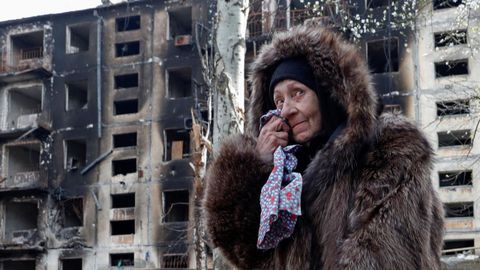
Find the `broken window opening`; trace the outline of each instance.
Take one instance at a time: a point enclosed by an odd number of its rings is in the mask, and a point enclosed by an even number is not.
[[[63,202],[62,203],[63,226],[65,228],[76,227],[82,227],[83,225],[83,198],[73,198],[75,199],[70,199]]]
[[[112,162],[112,176],[121,175],[126,175],[128,174],[137,172],[137,162],[136,158],[130,158],[132,159],[114,160]]]
[[[82,168],[86,165],[87,145],[86,140],[78,139],[72,140],[64,140],[64,158],[65,156],[64,164],[64,168],[68,171],[74,171]]]
[[[115,56],[118,57],[124,57],[128,56],[137,55],[140,53],[140,41],[132,41],[134,42],[129,42],[119,43],[115,44]]]
[[[433,9],[436,10],[448,8],[456,7],[462,4],[463,1],[461,0],[434,0],[433,3]]]
[[[137,132],[132,132],[134,133],[114,134],[113,137],[113,144],[114,148],[128,147],[137,146]]]
[[[387,0],[366,0],[367,4],[367,9],[369,8],[374,9],[380,7],[384,7],[388,6],[389,1]]]
[[[446,77],[448,76],[465,75],[469,75],[468,59],[462,59],[460,60],[451,61],[439,62],[435,63],[435,68],[436,78]]]
[[[474,217],[474,207],[473,202],[457,202],[453,203],[444,203],[445,215],[446,218],[470,217]]]
[[[117,235],[124,235],[135,234],[135,220],[123,220],[121,221],[110,221],[111,227],[111,234],[112,236]]]
[[[66,54],[73,54],[82,52],[86,52],[89,50],[90,36],[90,24],[86,23],[88,24],[83,24],[68,26],[67,27]]]
[[[10,270],[35,270],[36,268],[35,264],[36,266],[35,260],[14,260],[10,261],[4,261],[3,264],[3,268],[0,267],[1,269]],[[2,266],[2,264],[0,261],[0,266]]]
[[[88,80],[81,80],[83,81],[68,82],[65,84],[66,88],[66,101],[65,106],[66,111],[82,109],[86,109],[88,104]]]
[[[6,215],[5,218],[5,234],[13,238],[18,237],[22,237],[28,239],[31,234],[28,232],[37,228],[38,206],[36,202],[18,202],[12,201],[6,203],[5,206]]]
[[[167,191],[163,192],[164,198],[164,222],[184,222],[189,220],[189,194],[188,190],[180,190],[178,191]]]
[[[434,36],[435,47],[442,47],[453,46],[467,43],[467,31],[465,30],[454,30],[456,31],[451,31],[435,33]]]
[[[471,146],[472,144],[471,131],[469,130],[458,130],[454,131],[440,132],[438,134],[438,146],[440,147],[457,146]]]
[[[11,36],[12,52],[12,65],[17,66],[21,65],[23,60],[27,60],[41,58],[43,57],[44,37],[44,31],[37,31],[33,32],[16,35]],[[29,67],[27,63],[25,67]]]
[[[463,249],[474,248],[474,240],[472,239],[460,239],[456,240],[446,240],[444,241],[443,250]],[[463,253],[467,250],[459,250],[455,251],[451,251],[442,254],[445,255],[454,255]]]
[[[132,74],[128,74],[116,75],[114,78],[114,88],[116,89],[129,88],[138,87],[138,73],[130,73]]]
[[[464,186],[472,186],[472,171],[450,171],[448,172],[439,172],[439,183],[440,187]]]
[[[132,114],[138,112],[138,99],[132,99],[130,100],[126,100],[114,101],[114,115]]]
[[[116,254],[110,254],[110,266],[118,267],[125,266],[134,266],[134,253],[118,253]]]
[[[119,18],[116,18],[116,31],[119,32],[129,31],[136,30],[141,28],[141,19],[140,15],[134,15],[136,16],[131,16]]]
[[[183,129],[176,130],[165,130],[166,142],[166,146],[165,161],[181,159],[189,157],[190,153],[190,131]]]
[[[454,101],[444,101],[438,102],[436,103],[437,107],[437,116],[459,115],[462,114],[470,114],[470,100],[458,100]]]
[[[374,73],[381,73],[394,72],[398,71],[399,67],[398,41],[397,38],[392,38],[388,39],[367,42],[367,50],[368,62],[370,70]]]
[[[135,207],[135,193],[127,193],[123,194],[111,194],[111,203],[112,203],[111,207],[112,209],[119,208],[130,208]]]
[[[7,158],[8,166],[7,170],[8,178],[13,180],[14,184],[15,183],[29,182],[29,180],[39,179],[40,163],[40,143],[31,143],[33,144],[17,145],[7,146],[6,148],[8,153]]]
[[[69,258],[67,259],[61,259],[61,270],[82,270],[82,258]]]
[[[169,98],[177,98],[188,97],[192,95],[192,71],[190,67],[185,68],[171,69],[167,71],[168,90],[167,94]]]
[[[191,38],[192,32],[192,11],[191,7],[179,8],[181,9],[172,10],[168,12],[169,16],[169,29],[170,37],[177,40],[177,37],[186,36],[190,36]]]
[[[10,128],[20,128],[26,125],[32,124],[28,119],[42,112],[43,92],[43,85],[35,85],[30,87],[18,88],[11,89],[8,93],[9,97],[7,118],[7,122]]]
[[[165,268],[188,268],[188,255],[186,254],[163,254],[162,259],[162,267]]]

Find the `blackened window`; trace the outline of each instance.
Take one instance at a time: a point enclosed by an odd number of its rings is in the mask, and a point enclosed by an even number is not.
[[[449,171],[447,172],[439,172],[439,186],[442,187],[463,186],[472,186],[472,171]]]
[[[111,197],[111,203],[112,203],[111,207],[112,209],[117,208],[128,208],[135,207],[135,193],[126,193],[124,194],[112,194]]]
[[[399,67],[398,43],[398,39],[394,38],[382,40],[367,42],[367,48],[368,62],[370,70],[374,73],[381,73],[394,72],[398,71]]]
[[[114,88],[116,89],[129,88],[138,87],[138,73],[130,73],[132,74],[128,74],[116,75],[114,78]]]
[[[445,212],[445,217],[447,218],[468,217],[474,217],[474,207],[473,202],[457,202],[453,203],[446,203],[444,204]]]
[[[473,248],[474,246],[474,240],[472,239],[458,239],[454,240],[445,240],[444,243],[443,250],[455,250],[453,251],[442,253],[445,255],[454,255],[458,253],[464,253],[465,250],[461,250],[464,249]]]
[[[138,99],[134,99],[130,100],[126,100],[114,101],[114,115],[130,114],[137,113],[138,111]]]
[[[136,30],[141,28],[141,19],[139,15],[135,16],[133,16],[118,18],[116,20],[116,28],[117,32]]]
[[[443,9],[447,8],[456,7],[462,4],[463,2],[463,0],[434,0],[433,3],[433,8],[434,10]]]
[[[440,132],[438,134],[438,139],[439,147],[457,146],[461,146],[465,145],[470,147],[472,143],[471,132],[470,130],[454,130],[456,131],[452,131]]]
[[[470,101],[468,100],[458,100],[454,101],[444,101],[438,102],[436,103],[437,109],[437,116],[458,115],[465,114],[469,114],[470,112]]]
[[[138,41],[135,41],[131,42],[119,43],[115,44],[115,56],[118,57],[123,57],[127,56],[138,55],[140,52],[140,42]]]
[[[450,76],[463,75],[469,75],[468,59],[462,59],[460,60],[449,61],[439,62],[435,63],[435,68],[436,76],[437,78]]]
[[[110,266],[118,267],[127,266],[134,266],[134,253],[118,253],[116,254],[110,254]]]
[[[128,147],[137,145],[137,133],[135,132],[132,133],[116,134],[113,135],[113,144],[114,148]]]
[[[439,32],[434,34],[435,47],[442,47],[458,45],[467,43],[467,31],[465,30],[455,30],[457,31],[453,31]]]

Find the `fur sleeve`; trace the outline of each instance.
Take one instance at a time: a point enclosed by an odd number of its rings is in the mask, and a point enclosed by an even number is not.
[[[254,148],[255,143],[252,139],[242,136],[236,136],[228,139],[223,143],[218,155],[210,166],[207,175],[207,181],[204,202],[204,208],[209,236],[215,246],[219,247],[225,257],[233,264],[243,269],[262,268],[270,261],[271,251],[265,252],[257,249],[256,245],[260,218],[260,206],[259,201],[261,189],[268,177],[273,165],[267,165],[259,159]]]
[[[354,208],[349,218],[349,232],[339,249],[338,264],[339,269],[440,269],[440,257],[443,229],[443,214],[441,205],[434,190],[430,179],[431,157],[431,149],[428,143],[421,133],[412,125],[408,123],[384,123],[389,124],[383,127],[376,147],[369,157],[368,165],[362,176],[363,182],[359,185],[355,198]]]

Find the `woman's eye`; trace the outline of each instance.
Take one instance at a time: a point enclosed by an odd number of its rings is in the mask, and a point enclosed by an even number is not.
[[[300,89],[299,89],[294,92],[294,96],[299,97],[297,96],[301,96],[306,92],[304,90]]]
[[[275,103],[276,107],[279,108],[283,105],[283,100],[276,100]]]

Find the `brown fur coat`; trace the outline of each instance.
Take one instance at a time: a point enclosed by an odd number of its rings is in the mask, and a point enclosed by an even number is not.
[[[298,27],[294,30],[276,35],[271,44],[264,46],[253,65],[251,79],[253,89],[249,115],[248,135],[237,135],[226,139],[218,155],[209,168],[204,205],[209,236],[213,242],[233,265],[243,269],[263,268],[277,269],[440,269],[440,255],[443,231],[443,214],[441,206],[430,180],[431,159],[432,151],[427,141],[417,128],[402,117],[389,114],[377,115],[377,99],[366,64],[355,48],[345,42],[337,35],[323,28]],[[316,153],[303,175],[302,215],[297,222],[294,234],[273,250],[263,251],[256,248],[260,215],[259,196],[261,188],[268,178],[273,165],[263,163],[255,151],[255,139],[259,133],[259,117],[267,111],[267,97],[264,93],[269,81],[269,71],[280,59],[300,55],[305,56],[313,68],[318,81],[329,85],[330,95],[346,109],[348,120],[346,126],[336,138],[330,141]]]

